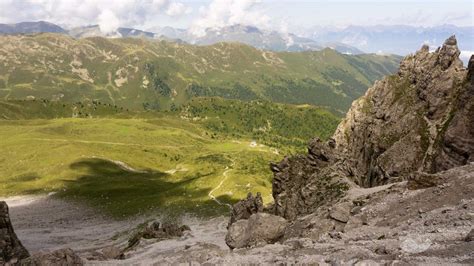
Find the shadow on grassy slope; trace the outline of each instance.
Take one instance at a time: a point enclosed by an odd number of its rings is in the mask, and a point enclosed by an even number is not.
[[[199,188],[194,182],[213,173],[203,174],[186,177],[176,182],[170,182],[171,177],[167,174],[159,171],[153,170],[134,172],[107,160],[93,158],[80,160],[70,165],[70,168],[81,173],[80,177],[75,180],[65,181],[65,189],[57,194],[58,196],[69,199],[83,201],[117,218],[154,212],[170,216],[190,213],[200,216],[211,216],[228,213],[228,208],[217,204],[208,198],[209,188]],[[219,197],[222,202],[231,203],[236,202],[227,196]]]

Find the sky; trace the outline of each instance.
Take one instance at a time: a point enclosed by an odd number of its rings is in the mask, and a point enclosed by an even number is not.
[[[69,28],[86,25],[99,24],[102,31],[107,32],[112,32],[118,27],[130,27],[146,30],[150,30],[165,26],[191,29],[194,34],[200,34],[208,27],[220,27],[235,24],[253,25],[265,29],[293,32],[298,32],[318,27],[330,26],[343,27],[351,25],[398,25],[403,24],[428,27],[446,24],[461,26],[474,26],[474,0],[468,0],[366,0],[362,1],[352,0],[301,0],[297,1],[257,0],[0,0],[0,23],[15,23],[25,21],[33,21],[44,20]]]

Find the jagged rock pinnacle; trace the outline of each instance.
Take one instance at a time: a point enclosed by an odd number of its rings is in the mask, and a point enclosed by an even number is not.
[[[460,51],[457,45],[457,41],[455,36],[453,35],[452,35],[445,41],[439,52],[438,62],[440,63],[444,70],[450,67],[453,62],[460,61],[459,59]]]

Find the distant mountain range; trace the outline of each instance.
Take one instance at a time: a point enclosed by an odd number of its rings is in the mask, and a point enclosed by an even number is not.
[[[263,30],[252,26],[237,25],[229,26],[217,29],[207,29],[204,36],[198,36],[194,35],[188,30],[169,27],[158,27],[150,31],[145,31],[129,28],[118,28],[115,32],[106,34],[100,31],[99,25],[94,25],[79,27],[67,30],[48,22],[41,21],[39,22],[26,22],[15,24],[0,24],[0,34],[25,34],[45,32],[60,33],[67,34],[75,38],[100,37],[120,38],[121,37],[140,37],[170,40],[198,45],[210,45],[221,42],[240,42],[254,47],[259,49],[275,51],[318,51],[327,47],[332,48],[344,54],[362,54],[364,52],[352,46],[334,41],[327,43],[321,43],[311,39],[298,36],[294,34]]]
[[[216,29],[212,28],[206,29],[204,36],[195,36],[187,30],[181,29],[176,29],[168,27],[161,29],[157,29],[157,35],[168,38],[176,39],[180,39],[192,44],[203,45],[209,45],[221,42],[240,42],[261,49],[275,51],[290,51],[294,52],[301,51],[316,51],[329,47],[346,54],[361,54],[365,52],[353,47],[336,42],[330,44],[320,43],[312,39],[301,37],[291,33],[282,33],[275,31],[271,31],[263,30],[253,26],[246,26],[237,24]]]
[[[350,26],[345,28],[323,27],[316,27],[309,30],[302,30],[297,34],[263,30],[253,26],[235,25],[218,28],[208,28],[203,36],[194,35],[190,30],[170,27],[156,27],[146,31],[130,28],[118,28],[116,32],[107,34],[102,33],[98,25],[79,27],[67,30],[48,22],[41,21],[39,22],[24,22],[16,24],[0,24],[0,34],[19,34],[45,32],[62,33],[77,38],[93,37],[97,36],[114,38],[123,37],[141,37],[157,39],[162,39],[199,45],[209,45],[221,42],[240,42],[259,49],[275,51],[317,51],[326,48],[331,48],[341,53],[350,54],[372,53],[406,55],[418,49],[423,44],[429,44],[432,49],[438,47],[449,36],[455,34],[462,52],[461,58],[466,62],[474,50],[474,27],[459,27],[451,25],[446,25],[431,27],[418,27],[402,25],[384,26]]]
[[[310,30],[300,32],[300,35],[323,43],[328,42],[339,42],[362,50],[371,53],[382,53],[404,55],[408,54],[419,49],[422,44],[428,44],[433,50],[440,46],[446,38],[454,34],[458,41],[458,46],[463,53],[464,61],[474,52],[474,27],[460,27],[452,25],[446,25],[431,27],[418,27],[402,25],[384,26],[379,26],[351,26],[341,29],[329,27],[316,27]]]

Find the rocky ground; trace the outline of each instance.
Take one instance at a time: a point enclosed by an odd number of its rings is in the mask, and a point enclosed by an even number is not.
[[[141,265],[186,263],[193,262],[197,264],[273,264],[277,263],[304,264],[310,263],[333,264],[393,263],[397,265],[420,264],[474,264],[474,241],[467,241],[466,237],[474,227],[474,163],[466,166],[449,170],[439,175],[448,181],[436,187],[414,190],[407,189],[409,182],[405,181],[375,188],[362,188],[351,190],[341,203],[327,210],[301,217],[289,224],[281,239],[277,243],[229,250],[224,241],[227,231],[228,218],[222,217],[204,221],[188,218],[184,220],[192,229],[181,237],[160,241],[152,239],[141,241],[139,245],[126,252],[123,260],[98,261],[94,255],[111,246],[124,247],[134,227],[144,220],[120,222],[99,218],[86,208],[52,198],[43,197],[35,200],[27,200],[24,204],[10,200],[11,219],[19,238],[32,254],[64,248],[71,248],[89,265]]]

